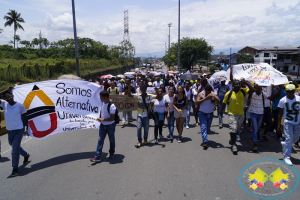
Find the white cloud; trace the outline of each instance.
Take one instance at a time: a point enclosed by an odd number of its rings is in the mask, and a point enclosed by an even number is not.
[[[285,1],[279,0],[253,0],[249,1],[231,0],[209,0],[205,1],[187,0],[182,2],[181,7],[181,37],[188,37],[205,38],[215,49],[238,48],[249,45],[299,45],[300,41],[299,37],[300,25],[300,0],[294,0]],[[153,0],[153,5],[157,4],[155,9],[143,6],[145,3],[141,1],[138,6],[135,1],[126,0],[126,5],[114,3],[113,1],[102,0],[100,1],[92,0],[78,1],[76,3],[77,28],[79,37],[90,37],[105,44],[116,45],[120,43],[123,38],[124,25],[123,24],[123,10],[129,9],[129,28],[131,40],[138,53],[159,52],[165,51],[165,43],[169,41],[167,35],[169,34],[168,23],[172,23],[171,32],[171,42],[177,42],[178,24],[178,1],[169,1],[168,6],[160,4],[163,0]],[[43,0],[25,0],[28,3],[22,12],[22,16],[27,20],[29,13],[33,10],[27,10],[29,6],[36,10],[40,10],[39,16],[34,19],[28,20],[24,26],[25,32],[19,32],[22,38],[32,40],[34,35],[37,38],[39,30],[42,30],[43,36],[53,41],[54,40],[69,38],[73,38],[73,29],[71,9],[71,0],[55,0],[51,1]],[[5,28],[0,37],[0,43],[7,43],[7,39],[12,35],[12,29]]]

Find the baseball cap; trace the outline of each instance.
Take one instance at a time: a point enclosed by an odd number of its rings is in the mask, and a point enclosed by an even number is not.
[[[296,89],[294,84],[289,84],[285,86],[285,90],[288,91],[292,91]]]

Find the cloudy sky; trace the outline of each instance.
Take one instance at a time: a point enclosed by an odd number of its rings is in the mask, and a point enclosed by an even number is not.
[[[234,52],[248,45],[285,45],[300,46],[300,0],[194,0],[181,0],[181,37],[205,38],[214,48],[217,55],[220,51],[228,52],[229,48]],[[77,32],[79,37],[88,37],[109,45],[117,45],[123,38],[124,26],[123,11],[129,9],[129,28],[131,41],[136,48],[137,56],[163,56],[165,49],[165,45],[168,41],[168,23],[172,23],[171,32],[171,42],[176,42],[178,38],[178,0],[153,0],[149,1],[141,0],[75,0],[76,4]],[[51,41],[73,37],[71,0],[0,0],[0,26],[4,31],[0,36],[0,44],[7,44],[13,37],[13,27],[4,27],[4,16],[11,8],[19,12],[26,22],[23,26],[25,30],[16,32],[24,40],[31,40],[38,35],[40,29],[44,37]]]

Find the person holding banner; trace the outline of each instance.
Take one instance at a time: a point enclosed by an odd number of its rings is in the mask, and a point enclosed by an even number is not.
[[[130,124],[130,120],[132,119],[132,111],[123,111],[122,114],[122,122],[121,126],[123,129],[126,125],[125,126],[126,120],[126,114],[128,117],[128,124]],[[125,86],[123,90],[124,92],[121,94],[124,95],[128,96],[129,91],[128,86]]]
[[[178,133],[177,143],[181,143],[181,139],[182,135],[184,122],[186,117],[186,109],[188,105],[188,99],[183,88],[183,86],[179,85],[175,96],[173,99],[173,106],[175,110],[174,111],[174,116],[176,120],[176,126]]]
[[[11,152],[12,156],[12,165],[13,169],[11,174],[10,177],[14,177],[18,175],[19,167],[19,162],[20,156],[21,154],[24,158],[23,165],[27,164],[30,156],[30,154],[24,150],[21,146],[21,142],[23,135],[28,131],[25,131],[28,126],[28,120],[26,114],[27,112],[23,104],[14,101],[14,97],[10,91],[8,91],[12,88],[7,88],[7,89],[1,92],[0,93],[0,94],[4,94],[3,95],[4,100],[0,100],[0,106],[3,108],[4,112],[5,121],[6,127],[8,134],[8,141],[12,148]]]
[[[169,86],[168,94],[167,94],[164,96],[165,102],[168,106],[167,107],[167,117],[168,123],[169,137],[172,144],[173,141],[174,124],[175,121],[174,114],[173,100],[174,96],[174,86]]]
[[[247,107],[249,107],[250,116],[252,125],[252,136],[250,142],[250,143],[253,147],[253,151],[257,152],[258,151],[257,142],[257,137],[259,137],[260,126],[261,126],[265,109],[265,105],[267,100],[271,100],[271,96],[270,98],[266,93],[262,92],[262,87],[255,84],[255,92],[251,95],[250,93],[251,99],[249,99],[247,103]]]
[[[151,102],[150,106],[150,110],[154,111],[154,120],[155,124],[154,133],[155,143],[158,144],[158,133],[159,131],[159,136],[160,138],[164,138],[162,134],[163,125],[164,123],[165,107],[168,107],[168,105],[165,101],[163,94],[163,92],[161,88],[160,87],[157,91],[157,95]]]
[[[230,135],[230,139],[229,144],[231,145],[231,149],[234,154],[236,154],[238,150],[237,151],[236,140],[236,136],[239,132],[244,119],[244,109],[245,97],[248,93],[252,93],[256,90],[251,86],[252,85],[244,80],[246,79],[242,79],[242,81],[236,80],[232,81],[233,86],[232,90],[227,92],[224,98],[222,106],[219,112],[219,113],[223,113],[223,111],[226,106],[227,103],[228,105],[228,111]],[[247,85],[249,89],[243,88],[241,88],[241,82],[242,82]],[[231,66],[231,68],[230,79],[233,80],[232,71],[233,71]]]
[[[144,142],[143,144],[146,145],[148,144],[148,140],[149,122],[149,116],[148,114],[150,110],[150,103],[155,97],[155,95],[147,94],[147,86],[144,84],[140,86],[141,94],[131,94],[129,91],[128,96],[129,97],[134,98],[138,100],[137,105],[138,106],[137,111],[137,132],[138,142],[136,146],[138,148],[142,146],[142,128],[144,129]],[[131,90],[130,86],[129,85],[129,90]]]
[[[104,90],[100,93],[100,98],[101,102],[99,107],[100,109],[100,115],[98,119],[99,122],[100,120],[99,135],[98,142],[95,155],[94,158],[90,159],[91,163],[92,162],[98,163],[101,162],[101,156],[105,138],[107,134],[108,135],[110,143],[109,156],[110,159],[113,159],[115,154],[115,130],[116,124],[115,122],[116,106],[110,102],[109,95],[108,91]]]

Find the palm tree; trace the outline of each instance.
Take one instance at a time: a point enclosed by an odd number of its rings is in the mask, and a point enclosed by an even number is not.
[[[6,13],[8,14],[4,16],[4,18],[6,21],[4,25],[5,27],[8,26],[14,25],[14,50],[15,48],[15,40],[16,32],[18,29],[22,29],[24,32],[24,28],[23,28],[20,23],[25,23],[24,19],[22,18],[21,17],[21,13],[19,13],[14,10],[11,10],[10,8],[10,12]]]

